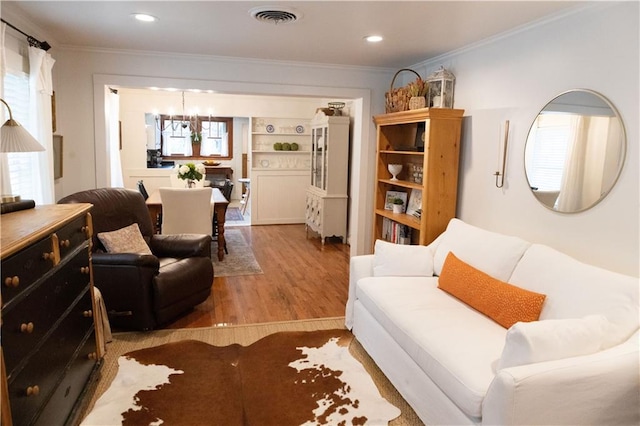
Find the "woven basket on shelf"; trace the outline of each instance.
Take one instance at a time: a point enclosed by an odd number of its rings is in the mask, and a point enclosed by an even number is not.
[[[422,80],[420,76],[415,70],[404,68],[397,71],[392,80],[391,83],[389,92],[385,92],[385,109],[387,113],[405,111],[409,109],[409,102],[411,97],[407,87],[405,86],[398,88],[393,88],[396,78],[401,72],[406,71],[412,72],[417,76],[418,80]]]

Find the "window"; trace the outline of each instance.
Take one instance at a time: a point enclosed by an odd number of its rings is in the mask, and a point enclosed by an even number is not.
[[[11,185],[11,190],[13,194],[18,194],[24,199],[37,199],[37,194],[33,193],[39,182],[34,182],[33,165],[36,161],[36,153],[26,152],[24,153],[7,153],[8,168]],[[10,105],[13,118],[20,123],[26,128],[29,122],[29,77],[27,73],[19,71],[8,69],[4,79],[4,99]],[[8,111],[6,117],[8,120]]]
[[[182,157],[214,157],[224,159],[230,159],[234,156],[232,151],[233,141],[233,119],[204,116],[197,116],[191,117],[160,115],[161,129],[161,148],[163,157],[173,158]]]
[[[530,185],[541,191],[560,191],[570,135],[571,123],[570,116],[566,114],[545,114],[538,116],[532,127],[532,136],[535,143],[526,145],[535,147],[528,161],[531,166],[527,168]]]

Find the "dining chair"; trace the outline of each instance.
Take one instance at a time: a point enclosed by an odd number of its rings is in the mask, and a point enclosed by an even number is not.
[[[212,188],[159,188],[162,207],[162,214],[163,220],[161,234],[183,234],[187,233],[212,235],[212,227],[213,205],[211,201],[212,195]]]
[[[221,192],[227,201],[231,201],[231,195],[233,188],[234,184],[230,179],[226,179],[224,185],[220,188]],[[218,217],[215,211],[213,215],[212,226],[212,236],[214,241],[218,242]],[[227,246],[225,241],[224,250],[227,255],[228,253]]]
[[[139,180],[137,183],[137,186],[140,193],[141,193],[145,200],[149,199],[149,195],[145,187],[143,180]]]

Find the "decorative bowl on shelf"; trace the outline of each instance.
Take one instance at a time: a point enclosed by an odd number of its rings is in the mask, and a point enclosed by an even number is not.
[[[210,160],[206,160],[202,163],[206,166],[219,166],[221,163],[222,162]]]
[[[388,166],[388,170],[392,175],[391,181],[398,181],[397,176],[402,171],[403,165],[401,164],[389,164]]]
[[[282,150],[285,151],[290,151],[291,149],[291,144],[287,142],[283,142],[285,143],[282,143]]]
[[[279,142],[275,142],[273,146],[274,150],[279,151],[283,149],[283,144]]]
[[[333,115],[336,116],[341,116],[342,114],[342,110],[345,106],[345,102],[329,102],[328,104],[329,108],[333,111]]]
[[[299,147],[299,145],[298,144],[294,142],[293,144],[292,142],[290,146],[291,150],[292,151],[298,151]]]

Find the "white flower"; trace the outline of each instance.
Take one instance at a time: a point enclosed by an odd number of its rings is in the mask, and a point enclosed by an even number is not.
[[[185,165],[181,165],[179,169],[179,174],[185,174],[189,172],[189,167]]]
[[[202,174],[204,175],[206,172],[206,170],[205,166],[201,163],[199,163],[195,165],[197,171]]]

